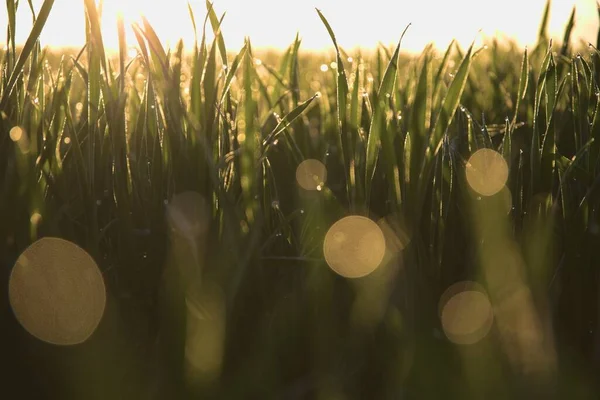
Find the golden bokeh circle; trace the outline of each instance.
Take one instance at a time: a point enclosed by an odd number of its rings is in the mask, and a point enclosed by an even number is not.
[[[202,195],[193,191],[186,191],[173,196],[167,207],[167,219],[171,230],[180,234],[186,237],[194,237],[206,233],[209,227],[211,219],[210,210],[208,203]]]
[[[15,316],[24,329],[40,340],[57,345],[74,345],[86,341],[96,329],[103,315],[106,304],[106,291],[102,275],[92,257],[84,250],[71,242],[58,238],[47,237],[34,242],[20,256],[11,272],[9,283],[9,300]]]
[[[23,129],[17,126],[15,126],[10,130],[9,135],[10,139],[14,142],[19,142],[23,136]]]
[[[368,218],[360,216],[348,216],[338,221],[331,226],[326,235],[323,246],[325,259],[330,268],[338,274],[347,278],[359,278],[370,274],[380,265],[385,255],[386,243],[383,232],[375,222]]]
[[[467,182],[474,191],[483,196],[491,196],[501,191],[504,187],[508,179],[509,170],[506,162],[501,154],[491,149],[480,149],[471,156],[466,167],[466,174]]]
[[[456,344],[468,345],[477,343],[485,337],[489,332],[492,326],[494,317],[493,309],[487,294],[481,286],[474,282],[460,282],[448,288],[441,298],[439,310],[442,328],[449,340]]]
[[[299,186],[308,191],[322,190],[323,187],[327,179],[327,169],[323,163],[315,159],[307,159],[299,164],[296,170],[296,180]]]

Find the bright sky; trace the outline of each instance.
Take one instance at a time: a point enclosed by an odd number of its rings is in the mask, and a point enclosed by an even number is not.
[[[329,48],[330,40],[314,8],[321,9],[330,22],[342,47],[349,48],[355,47],[372,48],[380,41],[389,44],[396,42],[407,24],[413,22],[402,45],[405,50],[420,51],[429,41],[444,48],[453,37],[466,45],[476,38],[480,29],[487,36],[503,34],[517,39],[521,45],[534,44],[546,0],[366,0],[214,0],[217,14],[226,13],[223,30],[228,49],[237,50],[242,46],[244,36],[250,37],[254,47],[287,47],[294,39],[296,32],[301,32],[303,50],[316,50]],[[166,45],[174,46],[178,38],[182,37],[186,45],[193,44],[193,30],[187,8],[187,0],[104,0],[103,31],[107,47],[117,48],[117,40],[115,19],[118,11],[122,11],[127,22],[138,20],[141,13],[146,16]],[[42,35],[42,44],[53,46],[82,46],[84,42],[83,0],[55,0],[55,4]],[[573,6],[577,7],[576,27],[574,34],[576,38],[595,43],[598,29],[598,19],[595,0],[554,0],[551,9],[550,32],[553,37],[561,37]],[[31,23],[31,17],[26,1],[22,0],[18,11],[17,34],[18,42],[25,42]],[[204,0],[190,0],[200,27],[205,14]],[[7,13],[3,10],[0,14],[0,29],[6,33]],[[38,10],[43,0],[32,0]],[[130,35],[127,43],[135,43],[134,38]],[[6,40],[3,34],[0,43]]]

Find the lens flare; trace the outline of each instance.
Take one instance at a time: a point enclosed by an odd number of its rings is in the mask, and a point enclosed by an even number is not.
[[[10,139],[14,142],[19,142],[21,139],[23,135],[23,131],[20,127],[16,126],[12,128],[9,133]]]
[[[481,286],[474,282],[460,282],[448,288],[441,298],[439,310],[441,322],[444,331],[449,340],[456,344],[468,345],[477,343],[485,337],[489,332],[493,323],[494,316],[492,307],[487,294]]]
[[[35,242],[22,253],[12,270],[9,281],[9,299],[14,314],[21,325],[32,335],[40,340],[57,345],[74,345],[84,342],[93,334],[103,315],[106,303],[106,291],[102,275],[93,259],[85,250],[70,242],[57,238],[44,238]]]
[[[220,373],[224,354],[225,324],[225,303],[224,296],[220,288],[213,284],[206,284],[196,292],[186,296],[186,310],[187,308],[185,354],[187,379],[192,384],[200,384],[207,383],[217,378]]]
[[[203,196],[196,192],[190,191],[186,191],[173,196],[167,207],[167,219],[171,230],[180,234],[185,237],[193,238],[207,232],[211,219],[209,206]]]
[[[490,149],[481,149],[474,153],[469,160],[466,167],[466,177],[470,186],[474,191],[483,196],[491,196],[501,191],[504,187],[507,181],[509,172],[507,164],[502,155],[495,151]]]
[[[360,216],[348,216],[338,221],[330,227],[326,235],[323,247],[325,259],[330,268],[341,276],[348,278],[359,278],[371,274],[381,263],[386,253],[386,242],[383,232],[376,223],[368,218]]]
[[[308,191],[322,190],[327,178],[327,171],[325,165],[319,161],[314,159],[308,159],[299,164],[296,170],[296,179],[299,186]]]

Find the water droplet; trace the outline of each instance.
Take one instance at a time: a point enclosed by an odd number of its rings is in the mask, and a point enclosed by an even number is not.
[[[305,213],[304,209],[301,209],[300,212],[300,214],[304,214]]]
[[[274,200],[273,202],[272,200],[271,206],[275,209],[279,209],[279,202],[278,200]]]
[[[320,70],[323,72],[327,72],[329,68],[326,64],[323,64],[320,66]]]

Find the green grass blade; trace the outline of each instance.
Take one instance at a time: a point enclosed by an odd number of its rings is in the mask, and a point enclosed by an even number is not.
[[[385,113],[394,88],[397,74],[399,52],[402,40],[410,25],[408,25],[403,32],[394,53],[389,62],[383,77],[381,84],[377,93],[377,102],[373,114],[367,142],[366,161],[366,174],[365,179],[367,202],[368,207],[371,188],[374,177],[379,145],[383,147],[386,166],[391,167],[397,165],[394,150],[393,139],[390,134],[385,128]],[[387,175],[390,180],[394,180],[394,174],[390,174],[388,170]],[[395,192],[396,200],[400,201],[400,193]]]
[[[515,108],[515,113],[512,121],[512,125],[515,125],[518,117],[519,109],[521,103],[525,98],[527,91],[528,84],[529,78],[529,65],[528,52],[526,47],[522,60],[520,76],[517,96]]]
[[[228,66],[227,53],[225,45],[224,39],[221,33],[220,26],[225,15],[224,13],[220,20],[217,16],[212,3],[208,0],[206,0],[206,6],[208,14],[215,38],[217,42],[223,65],[227,67]]]
[[[11,72],[10,77],[6,86],[4,89],[0,103],[0,108],[4,108],[19,78],[23,72],[23,68],[27,60],[34,49],[37,41],[44,27],[55,0],[45,0],[41,8],[37,18],[14,66]]]
[[[472,54],[473,44],[471,44],[459,67],[457,72],[449,87],[432,129],[429,146],[431,150],[438,149],[441,144],[442,135],[444,134],[450,125],[457,109],[462,95],[465,88],[469,73],[472,60]]]

